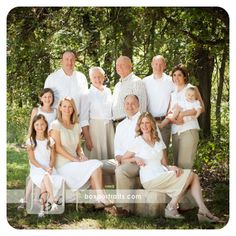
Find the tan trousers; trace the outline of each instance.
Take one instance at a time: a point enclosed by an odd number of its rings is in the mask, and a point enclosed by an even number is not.
[[[175,134],[172,135],[173,154],[174,160],[174,165],[175,165],[181,168],[188,169],[192,169],[194,162],[197,150],[197,146],[199,141],[199,131],[196,129],[191,129],[193,130],[188,130],[182,133],[179,134],[181,135]]]
[[[199,132],[197,129],[193,129],[184,132],[179,135],[177,134],[172,135],[173,154],[174,160],[174,165],[175,165],[181,168],[188,169],[192,169],[194,162],[197,150],[197,146],[199,141]],[[191,209],[197,206],[196,203],[191,194],[190,191],[187,191],[180,203],[180,208],[183,210]]]
[[[165,127],[160,129],[160,130],[162,137],[164,143],[165,143],[167,149],[167,151],[170,143],[171,129],[171,124],[167,124]]]
[[[136,164],[130,163],[125,163],[116,167],[115,173],[116,177],[116,184],[117,194],[119,197],[119,190],[129,190],[130,190],[131,193],[133,191],[131,190],[136,188],[136,178],[139,174],[139,168]],[[132,212],[134,207],[133,204],[125,203],[126,202],[122,203],[117,203],[117,207],[121,207],[127,210]],[[128,191],[127,192],[128,195]]]

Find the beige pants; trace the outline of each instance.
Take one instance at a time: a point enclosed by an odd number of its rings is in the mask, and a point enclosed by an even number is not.
[[[139,173],[139,168],[136,164],[130,163],[125,163],[116,167],[115,173],[116,177],[116,184],[117,194],[119,197],[119,190],[129,190],[130,190],[131,193],[133,191],[131,190],[136,188],[136,177],[138,177]],[[130,204],[126,202],[123,203],[119,202],[121,203],[117,203],[117,207],[121,207],[127,210],[132,212],[134,207],[133,204]],[[128,195],[128,191],[127,192]]]
[[[175,165],[181,168],[188,169],[192,169],[194,162],[197,150],[197,146],[199,141],[199,131],[196,129],[191,129],[179,134],[173,134],[172,137],[173,153],[174,161],[174,165]]]
[[[167,124],[164,128],[160,129],[160,130],[162,137],[164,143],[165,143],[167,149],[167,151],[170,143],[171,129],[171,124]]]
[[[197,150],[197,146],[199,141],[199,132],[197,129],[193,129],[184,132],[179,135],[177,134],[172,135],[173,154],[174,160],[174,164],[179,167],[186,169],[192,169],[194,162]],[[192,196],[189,190],[188,190],[181,201],[180,206],[181,209],[184,210],[191,209],[197,206],[195,201]]]

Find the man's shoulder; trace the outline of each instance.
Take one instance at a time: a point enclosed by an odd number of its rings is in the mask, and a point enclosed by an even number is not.
[[[149,75],[143,78],[143,82],[146,82],[152,79],[153,78],[153,74]]]
[[[75,71],[76,75],[77,76],[78,76],[82,77],[86,79],[86,78],[85,74],[80,71]]]
[[[142,81],[142,79],[133,73],[131,77],[131,81],[132,80],[136,82],[138,82]]]
[[[127,119],[126,117],[125,119],[118,124],[116,128],[116,132],[124,127],[126,123]]]
[[[50,78],[57,78],[59,74],[60,76],[61,73],[61,69],[59,69],[49,74],[47,78],[49,79]]]

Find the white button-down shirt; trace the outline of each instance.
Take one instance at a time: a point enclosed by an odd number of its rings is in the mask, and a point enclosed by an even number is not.
[[[112,97],[111,90],[103,85],[104,90],[102,91],[91,85],[91,86],[87,93],[82,96],[81,103],[81,114],[80,118],[82,127],[89,125],[89,120],[92,119],[97,119],[107,121],[107,122],[112,119]]]
[[[50,88],[53,90],[55,99],[53,106],[57,108],[59,101],[63,98],[67,96],[68,96],[72,97],[75,101],[75,103],[79,113],[80,113],[80,101],[81,95],[87,91],[88,89],[88,85],[87,80],[84,74],[80,72],[76,71],[75,70],[71,76],[66,75],[63,69],[61,68],[48,76],[45,82],[44,87],[45,88]]]
[[[113,93],[113,103],[112,107],[113,117],[114,120],[120,119],[126,117],[126,115],[124,109],[124,100],[126,96],[132,94],[136,95],[139,99],[140,106],[140,110],[141,112],[145,112],[147,108],[147,96],[145,86],[142,80],[133,73],[131,73],[125,78],[124,78],[118,82],[115,86]]]
[[[143,81],[145,85],[147,93],[148,99],[148,110],[154,117],[158,117],[165,116],[167,113],[169,106],[171,95],[171,94],[174,90],[174,83],[172,82],[172,78],[164,73],[160,79],[155,79],[154,74],[151,75],[144,78]]]
[[[133,117],[129,118],[128,117],[117,125],[116,130],[114,141],[114,144],[115,156],[120,155],[124,155],[129,149],[133,142],[134,142],[136,133],[135,132],[136,125],[139,117],[141,113],[139,112],[137,112]]]

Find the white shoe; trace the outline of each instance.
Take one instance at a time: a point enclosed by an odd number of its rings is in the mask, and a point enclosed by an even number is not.
[[[58,205],[56,203],[52,203],[52,206],[50,210],[52,212],[58,210]]]
[[[184,219],[184,216],[180,214],[179,213],[177,209],[169,206],[168,204],[167,207],[165,209],[165,218],[176,219]]]
[[[44,211],[42,209],[38,214],[38,218],[43,218],[45,215]]]

